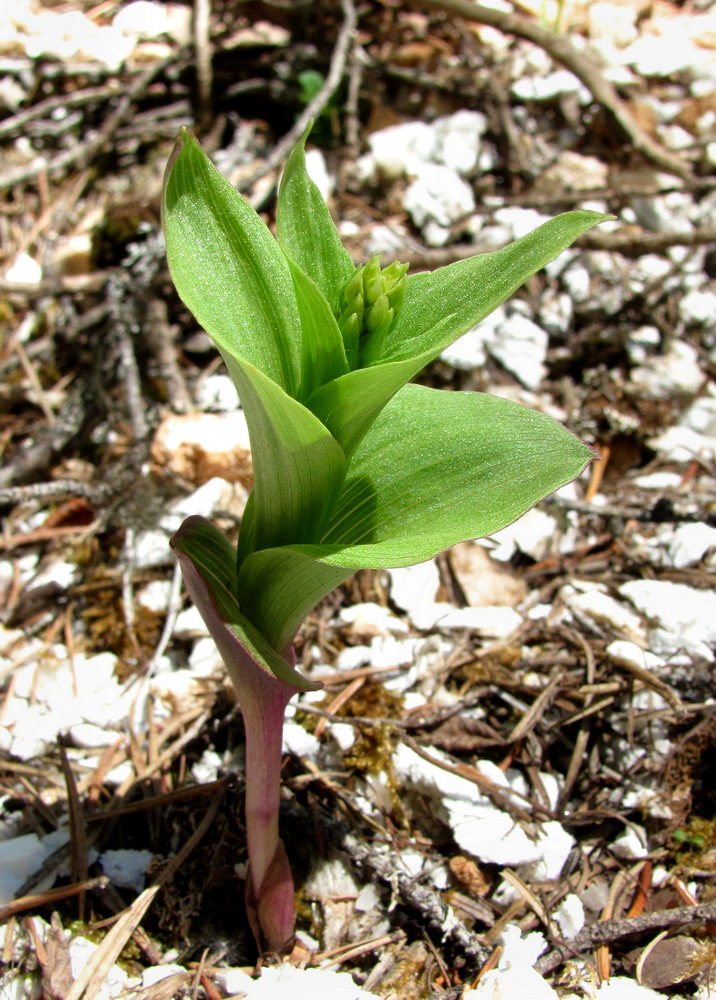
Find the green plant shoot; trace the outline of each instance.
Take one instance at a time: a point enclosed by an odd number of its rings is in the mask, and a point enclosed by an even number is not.
[[[508,298],[521,284],[606,216],[578,210],[556,217],[504,249],[460,261],[430,273],[407,274],[407,264],[382,267],[377,256],[358,269],[343,246],[328,209],[304,168],[304,136],[287,161],[278,196],[276,240],[255,212],[213,166],[193,135],[183,128],[166,171],[162,208],[169,266],[180,297],[216,344],[238,391],[250,431],[255,483],[242,521],[237,549],[203,517],[189,517],[173,539],[187,588],[203,616],[229,671],[244,718],[246,737],[246,821],[249,868],[245,892],[248,914],[259,947],[280,952],[290,948],[294,932],[293,880],[278,829],[282,732],[285,706],[295,693],[317,687],[296,670],[291,644],[303,620],[317,602],[357,570],[405,566],[426,560],[458,542],[491,534],[514,521],[545,496],[578,476],[594,457],[594,451],[549,417],[492,395],[433,390],[409,382],[444,349]]]

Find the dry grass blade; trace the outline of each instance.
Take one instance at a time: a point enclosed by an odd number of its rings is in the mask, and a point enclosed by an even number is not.
[[[64,1000],[94,1000],[98,993],[109,971],[113,966],[159,890],[159,885],[147,888],[122,915],[92,956],[66,996]]]

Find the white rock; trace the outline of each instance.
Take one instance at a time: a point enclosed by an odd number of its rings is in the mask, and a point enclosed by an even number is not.
[[[574,309],[572,300],[569,295],[563,292],[557,294],[549,290],[542,297],[539,308],[539,321],[543,328],[549,333],[556,335],[563,336],[567,334],[571,325]]]
[[[231,996],[242,995],[255,986],[255,981],[241,969],[237,968],[223,968],[215,971],[213,975],[213,981],[222,991],[225,996]]]
[[[451,115],[438,118],[433,125],[435,144],[432,158],[463,176],[467,176],[479,169],[486,170],[491,168],[491,163],[484,156],[482,138],[487,128],[488,122],[486,116],[480,112],[463,109]]]
[[[223,764],[222,757],[213,750],[205,749],[198,761],[192,765],[191,772],[194,779],[198,784],[205,784],[217,780],[219,770]]]
[[[427,163],[421,166],[416,179],[406,190],[403,197],[403,206],[417,227],[421,229],[430,221],[437,223],[440,227],[447,227],[466,218],[475,208],[474,196],[471,187],[453,170],[440,164]]]
[[[32,833],[0,842],[0,905],[6,905],[13,900],[17,891],[29,877],[33,875],[42,865],[51,852],[38,838],[36,834]]]
[[[497,335],[488,345],[489,353],[517,377],[524,386],[530,389],[537,389],[546,374],[545,362],[548,344],[548,334],[530,319],[517,313],[512,313],[498,329]]]
[[[431,605],[425,604],[411,613],[411,620],[416,628],[426,631],[436,628],[447,629],[474,630],[484,637],[501,638],[509,635],[522,625],[523,619],[513,608],[496,606],[475,608],[458,608],[448,603],[436,603]]]
[[[142,988],[147,989],[168,978],[173,975],[186,974],[186,970],[184,967],[174,964],[169,963],[161,966],[151,966],[142,970]],[[248,982],[251,983],[250,977],[243,974]],[[225,970],[228,971],[238,971],[236,970]],[[214,978],[218,979],[218,975]]]
[[[525,77],[514,82],[511,89],[514,97],[522,101],[543,101],[550,100],[561,95],[572,94],[579,94],[581,99],[591,99],[591,96],[584,86],[575,75],[568,70],[560,69],[539,77],[535,76]]]
[[[679,300],[678,309],[680,319],[688,325],[716,326],[716,293],[710,290],[694,290],[689,292]]]
[[[353,605],[341,609],[338,616],[340,622],[351,626],[351,634],[360,638],[367,638],[375,636],[381,636],[385,637],[391,634],[407,634],[409,630],[407,624],[399,619],[386,608],[373,602],[366,602]]]
[[[403,175],[416,173],[422,165],[431,159],[434,148],[434,132],[429,124],[417,121],[404,123],[373,132],[368,138],[368,144],[371,151],[371,173],[375,168],[387,178],[395,178]]]
[[[465,333],[442,352],[441,359],[458,370],[470,371],[484,365],[487,359],[486,345],[494,334],[493,315],[484,321]],[[504,316],[504,310],[500,306],[498,311]]]
[[[254,981],[250,987],[246,988],[245,1000],[377,1000],[377,995],[359,989],[349,974],[317,969],[302,969],[286,964],[274,968],[263,968],[259,981]]]
[[[69,735],[74,747],[86,749],[97,749],[110,746],[116,742],[120,735],[119,731],[105,729],[90,723],[78,723],[69,727]]]
[[[572,301],[576,303],[584,303],[590,298],[591,292],[591,278],[588,270],[582,263],[575,263],[564,269],[561,276],[564,285]]]
[[[178,614],[174,626],[173,636],[179,640],[194,639],[198,637],[204,637],[208,635],[208,630],[200,613],[194,604]]]
[[[20,284],[35,285],[39,285],[42,280],[43,275],[41,266],[31,257],[26,252],[21,252],[15,258],[13,262],[5,272],[4,276],[7,281]]]
[[[641,985],[631,978],[616,976],[602,983],[597,991],[597,1000],[664,1000],[664,994],[650,989]]]
[[[203,411],[228,412],[238,410],[240,405],[237,390],[232,380],[228,375],[212,374],[201,380],[196,393],[196,402]]]
[[[305,161],[306,171],[309,177],[318,188],[323,200],[327,202],[331,196],[333,192],[335,184],[333,179],[329,173],[324,156],[320,149],[316,148],[311,148],[305,152]]]
[[[331,738],[335,741],[341,753],[345,753],[355,744],[356,738],[356,734],[355,730],[351,725],[344,723],[332,723],[329,730]]]
[[[372,883],[367,883],[359,892],[354,904],[356,912],[369,912],[377,907],[380,902],[380,897],[376,886]]]
[[[629,607],[597,589],[591,589],[581,593],[572,593],[568,584],[561,592],[566,604],[575,616],[583,621],[583,615],[600,625],[605,625],[610,629],[628,638],[643,641],[645,637],[644,630],[640,616],[634,613]]]
[[[644,361],[649,355],[651,348],[658,348],[661,342],[661,334],[657,327],[650,325],[645,325],[632,330],[627,337],[626,347],[631,361],[637,363]]]
[[[490,542],[497,543],[495,547],[489,546],[489,552],[492,557],[501,561],[508,561],[517,549],[537,560],[543,558],[548,552],[550,544],[557,530],[557,522],[552,516],[540,510],[533,508],[512,524],[490,536]]]
[[[159,3],[154,0],[135,0],[119,10],[112,22],[113,27],[130,36],[143,39],[151,39],[166,35],[183,44],[191,39],[191,15],[189,7],[182,4]]]
[[[687,462],[698,456],[709,458],[716,457],[716,397],[710,394],[699,397],[684,413],[678,423],[648,441],[649,447],[677,462]]]
[[[156,613],[161,613],[166,612],[169,602],[172,586],[171,581],[167,580],[153,580],[134,595],[136,603],[150,611]]]
[[[400,609],[409,613],[427,603],[433,603],[440,585],[440,575],[437,565],[433,559],[429,561],[402,568],[388,570],[390,581],[390,597],[394,604]]]
[[[716,547],[716,529],[700,522],[674,526],[670,524],[661,525],[653,538],[644,541],[645,547],[651,561],[658,565],[664,565],[676,568],[683,568],[697,564],[706,556],[708,552]]]
[[[627,45],[638,37],[638,33],[636,25],[636,11],[631,8],[602,0],[588,4],[587,13],[590,39],[607,39],[619,48]]]
[[[675,488],[681,484],[682,476],[677,473],[669,472],[655,472],[634,477],[632,481],[634,485],[642,489],[667,490]]]
[[[535,970],[527,965],[520,965],[513,968],[488,971],[479,981],[477,988],[464,994],[464,1000],[526,1000],[559,1000],[559,996]]]
[[[682,232],[692,228],[685,211],[683,200],[675,200],[667,195],[635,197],[630,201],[638,222],[645,228],[657,232]]]
[[[642,648],[635,643],[627,640],[615,640],[606,647],[606,654],[617,662],[643,669],[654,670],[666,665],[664,659]]]
[[[716,641],[716,592],[709,590],[698,590],[685,584],[651,580],[634,580],[621,585],[619,592],[631,601],[644,616],[656,625],[649,631],[649,648],[657,654],[676,657],[684,653],[689,657],[710,661],[712,657],[712,646]]]
[[[320,749],[320,744],[314,735],[310,733],[299,724],[287,717],[284,724],[282,739],[282,751],[300,757],[305,757],[316,760]]]
[[[540,213],[534,209],[517,206],[504,206],[496,210],[493,214],[494,221],[500,225],[508,227],[511,233],[511,238],[515,240],[530,233],[544,222],[548,221],[551,217]]]
[[[138,893],[144,890],[146,869],[153,857],[153,853],[146,850],[118,849],[104,851],[98,858],[103,871],[116,887],[132,889]]]
[[[650,358],[640,367],[633,369],[630,375],[630,382],[640,393],[649,398],[660,399],[668,399],[675,395],[694,395],[704,383],[705,377],[700,366],[697,352],[690,345],[676,340],[670,347],[666,354]]]
[[[99,946],[83,937],[79,936],[69,939],[69,950],[72,979],[76,981],[79,977]],[[123,993],[128,979],[128,974],[117,965],[113,965],[105,974],[102,983],[94,994],[97,1000],[112,1000]]]
[[[208,637],[203,637],[196,640],[189,657],[189,667],[194,677],[207,677],[224,669],[223,660],[212,638]]]
[[[624,831],[620,836],[616,838],[611,847],[612,852],[622,859],[631,860],[636,860],[645,857],[648,853],[646,834],[642,827],[632,823]]]
[[[364,645],[346,646],[338,655],[335,666],[338,671],[348,671],[357,669],[371,662],[371,647]]]
[[[563,936],[568,939],[573,937],[581,931],[585,923],[585,912],[581,899],[573,893],[569,893],[554,912],[554,917]]]

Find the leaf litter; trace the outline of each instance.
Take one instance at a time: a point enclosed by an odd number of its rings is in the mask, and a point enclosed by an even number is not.
[[[141,32],[122,23],[142,5],[124,3],[116,15],[77,8],[64,23],[65,49],[47,48],[66,12],[19,10],[3,27],[3,217],[0,321],[3,326],[1,438],[3,525],[0,739],[3,989],[25,997],[39,980],[52,996],[298,996],[301,989],[333,996],[596,996],[707,996],[713,961],[713,600],[716,319],[713,82],[707,59],[714,13],[665,3],[652,10],[606,3],[520,15],[558,37],[586,37],[603,60],[602,74],[623,88],[629,113],[667,153],[615,141],[617,106],[509,28],[397,4],[369,4],[353,37],[353,76],[320,117],[324,174],[334,186],[332,206],[358,261],[382,250],[426,268],[504,244],[558,208],[587,207],[617,215],[612,232],[586,237],[427,371],[426,384],[493,392],[554,414],[601,450],[600,476],[563,490],[498,537],[409,570],[360,574],[321,604],[305,628],[298,661],[326,690],[300,698],[287,731],[282,825],[298,885],[300,935],[288,963],[257,962],[243,912],[242,733],[223,674],[173,577],[167,541],[179,518],[198,510],[235,532],[250,483],[247,456],[220,455],[211,420],[225,407],[209,347],[171,291],[156,233],[161,168],[177,130],[208,112],[191,98],[192,71],[211,38],[216,159],[239,186],[264,171],[245,192],[271,216],[276,173],[270,153],[301,111],[298,75],[309,63],[327,76],[344,11],[316,2],[305,20],[267,5],[263,21],[215,2],[208,35],[187,48],[188,7],[145,5]],[[156,430],[189,410],[193,431],[178,448]],[[132,857],[134,876],[106,882],[121,857]],[[135,866],[151,855],[142,896]],[[251,42],[238,68],[233,48]]]

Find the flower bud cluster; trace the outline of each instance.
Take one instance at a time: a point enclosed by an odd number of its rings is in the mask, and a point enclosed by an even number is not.
[[[340,302],[340,311],[337,318],[342,335],[350,368],[354,369],[363,363],[363,355],[369,344],[371,357],[376,357],[385,337],[396,321],[404,298],[408,263],[394,262],[381,270],[380,255],[376,253],[365,265],[359,267],[343,289]]]

